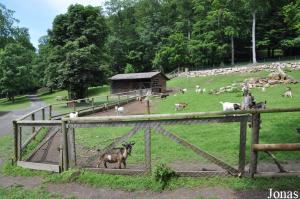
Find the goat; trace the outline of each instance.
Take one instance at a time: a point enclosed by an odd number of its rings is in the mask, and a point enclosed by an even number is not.
[[[184,89],[180,89],[180,92],[183,94],[188,91],[187,90],[185,87]]]
[[[206,92],[206,89],[205,88],[201,89],[202,88],[196,88],[195,92],[196,90],[196,93],[202,93]]]
[[[186,103],[176,103],[175,106],[175,111],[181,110],[185,108],[188,104]]]
[[[69,118],[74,118],[78,117],[78,112],[73,112],[75,113],[70,113],[69,116]]]
[[[170,95],[168,94],[161,94],[160,97],[162,99],[164,99],[168,97]]]
[[[220,105],[221,103],[223,107],[223,111],[227,111],[240,110],[241,108],[240,104],[238,103],[224,102],[220,102]]]
[[[129,154],[130,155],[131,155],[132,147],[135,143],[136,142],[132,142],[128,143],[122,144],[123,147],[118,148],[114,148],[108,152],[105,153],[101,155],[97,164],[97,168],[99,168],[102,161],[103,163],[105,168],[107,168],[107,162],[110,163],[118,163],[118,168],[121,169],[121,164],[123,163],[125,169],[126,167],[126,160]]]
[[[267,101],[266,100],[263,102],[255,103],[249,108],[254,109],[266,109],[266,105]]]
[[[292,98],[292,91],[290,87],[288,87],[286,91],[282,94],[282,97],[288,97]]]
[[[117,115],[125,113],[124,112],[124,107],[115,106],[115,110],[117,113]]]
[[[142,102],[142,97],[141,96],[137,96],[136,99],[138,102],[139,100],[141,104]]]

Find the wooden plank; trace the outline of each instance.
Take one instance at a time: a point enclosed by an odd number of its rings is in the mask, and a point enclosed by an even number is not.
[[[37,126],[46,127],[61,126],[61,123],[63,122],[56,120],[37,120],[33,121],[27,120],[23,120],[21,121],[17,121],[17,124],[20,126]]]
[[[279,108],[275,109],[270,109],[246,110],[238,111],[240,110],[235,111],[231,111],[211,112],[199,112],[185,113],[167,114],[163,114],[141,115],[123,116],[101,117],[92,117],[86,118],[82,117],[80,118],[64,119],[67,120],[79,122],[82,121],[95,121],[99,122],[112,121],[126,121],[135,120],[133,121],[140,120],[147,120],[174,119],[181,119],[196,118],[205,117],[222,116],[226,115],[227,116],[232,115],[239,116],[247,114],[265,113],[294,112],[300,112],[300,108],[284,108],[280,109]]]
[[[252,115],[252,129],[251,146],[250,163],[250,169],[249,167],[250,172],[250,176],[253,178],[255,173],[257,172],[257,163],[258,155],[257,151],[255,151],[253,147],[254,145],[259,143],[259,138],[260,120],[260,114],[257,113]]]
[[[155,129],[160,133],[174,141],[192,150],[197,154],[208,160],[213,163],[219,166],[227,171],[232,175],[238,175],[238,170],[237,170],[233,167],[217,158],[201,149],[189,143],[181,138],[170,132],[164,129],[159,126],[155,127]]]
[[[165,119],[150,121],[152,120],[142,120],[144,121],[139,120],[133,121],[135,120],[129,121],[99,121],[93,120],[89,121],[87,116],[85,121],[71,121],[68,123],[68,127],[73,128],[88,128],[103,127],[107,127],[128,126],[140,126],[144,127],[148,126],[167,125],[188,125],[202,123],[223,123],[240,122],[243,118],[244,120],[245,116],[240,117],[232,116],[225,116],[227,117],[222,117],[202,118],[180,119]],[[115,116],[118,117],[125,117],[123,116]],[[248,116],[245,117],[248,118]]]
[[[178,174],[181,177],[205,177],[222,176],[231,176],[227,173],[229,172],[219,171],[175,171],[177,175]]]
[[[17,166],[19,166],[23,168],[31,169],[35,170],[50,171],[59,173],[60,171],[59,165],[49,164],[42,163],[38,163],[22,161],[17,161]]]
[[[247,135],[246,137],[247,129],[247,120],[242,120],[240,123],[240,137],[239,154],[239,175],[242,176],[243,176],[245,172],[246,150],[246,143]]]
[[[48,107],[49,106],[44,106],[42,107],[37,109],[33,111],[28,113],[29,114],[24,115],[21,117],[16,120],[19,121],[23,120],[28,117],[37,112],[43,109]]]
[[[121,175],[141,175],[145,173],[145,170],[129,169],[117,169],[101,168],[85,168],[85,169],[96,172],[112,174]]]
[[[21,148],[23,150],[34,138],[35,140],[35,138],[42,128],[38,128],[34,134],[31,134],[31,135],[24,143]]]
[[[18,159],[18,127],[16,119],[15,121],[14,119],[13,124],[14,140],[14,161],[17,161]]]
[[[67,171],[69,167],[69,162],[68,145],[68,141],[67,132],[68,130],[66,126],[66,122],[64,121],[63,120],[61,128],[62,136],[62,142],[63,158],[63,171]]]
[[[254,151],[300,151],[300,143],[289,143],[287,144],[253,144],[252,148],[253,148]]]
[[[254,174],[254,177],[291,177],[296,176],[300,177],[300,172],[292,171],[288,172],[279,173],[273,172],[259,172]]]
[[[130,121],[158,121],[165,120],[170,121],[174,120],[187,119],[199,119],[204,118],[206,119],[213,118],[221,120],[222,118],[225,120],[230,118],[231,122],[233,120],[237,122],[240,122],[241,118],[246,117],[248,117],[248,115],[224,115],[224,111],[223,113],[222,111],[223,115],[218,115],[212,114],[204,115],[200,113],[187,113],[165,114],[160,114],[140,115],[118,116],[111,116],[91,117],[87,117],[67,118],[63,118],[63,120],[72,122],[73,123],[80,123],[93,122],[97,123],[110,122],[114,122],[121,121],[119,122]]]
[[[55,133],[58,133],[59,129],[58,128],[51,131],[53,132],[46,137],[48,138],[43,139],[40,143],[33,151],[29,156],[27,159],[28,160],[30,160],[39,149],[45,144],[53,137],[57,134]]]
[[[145,129],[144,136],[145,150],[144,148],[145,156],[145,161],[146,171],[149,175],[151,172],[151,130],[149,127]]]

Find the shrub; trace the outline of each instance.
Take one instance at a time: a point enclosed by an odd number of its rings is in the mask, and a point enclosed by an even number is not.
[[[177,175],[174,170],[173,170],[164,163],[159,163],[161,164],[156,165],[153,172],[153,176],[154,180],[160,184],[160,187],[163,191],[168,184],[171,179],[177,177]]]

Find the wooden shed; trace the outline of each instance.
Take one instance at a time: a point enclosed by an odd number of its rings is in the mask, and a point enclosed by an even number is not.
[[[151,88],[152,93],[153,92],[157,92],[161,93],[166,92],[166,81],[169,80],[163,73],[159,72],[147,72],[143,73],[136,73],[122,74],[118,74],[108,79],[111,81],[111,94],[126,92],[134,90],[144,89]]]

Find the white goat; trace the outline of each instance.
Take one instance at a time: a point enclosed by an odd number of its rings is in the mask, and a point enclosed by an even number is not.
[[[186,91],[187,93],[187,88],[183,88],[185,89],[180,89],[180,90],[183,95]]]
[[[175,111],[181,110],[185,108],[188,104],[186,103],[176,103],[175,106]]]
[[[223,107],[223,111],[231,111],[240,109],[241,107],[239,103],[224,102],[220,102],[220,105],[221,103]]]
[[[281,95],[284,97],[288,97],[292,98],[292,91],[290,87],[288,87],[286,91]]]
[[[201,89],[203,88],[196,88],[195,92],[196,90],[196,93],[202,93],[206,92],[206,89],[205,88]]]
[[[124,107],[115,106],[115,110],[117,113],[117,115],[123,114],[124,112]]]
[[[69,114],[69,118],[74,118],[78,117],[78,112],[74,112],[76,113],[71,113]]]

